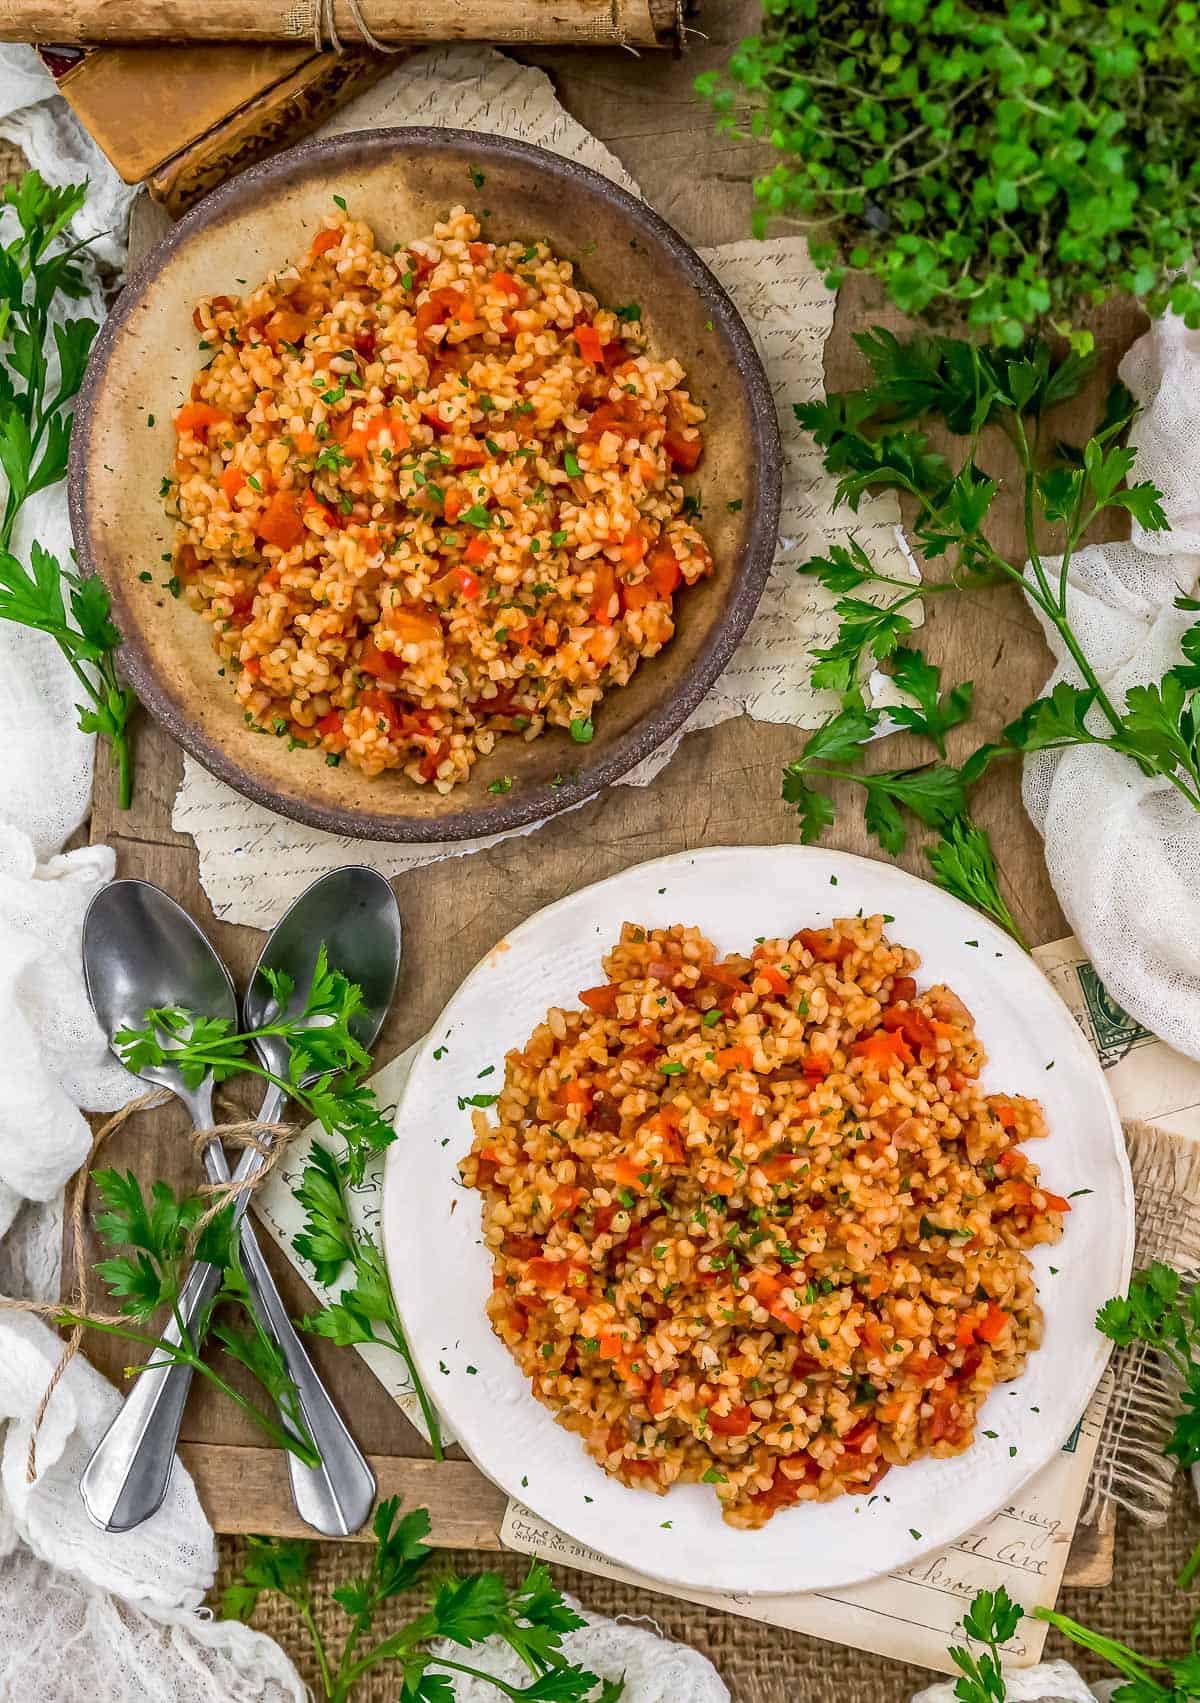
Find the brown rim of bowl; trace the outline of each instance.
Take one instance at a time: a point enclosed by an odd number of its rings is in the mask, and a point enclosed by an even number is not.
[[[731,298],[695,251],[648,205],[594,170],[531,145],[503,137],[437,127],[394,127],[309,141],[250,168],[209,194],[171,229],[132,272],[96,340],[78,398],[69,455],[69,512],[78,563],[85,573],[97,572],[87,528],[89,450],[93,408],[119,335],[144,289],[186,239],[257,198],[261,187],[343,155],[464,148],[481,161],[501,158],[560,179],[565,191],[580,187],[617,206],[636,232],[645,234],[664,248],[733,347],[752,422],[747,451],[757,474],[747,544],[735,569],[736,583],[724,613],[674,692],[582,770],[555,787],[545,784],[450,817],[426,820],[316,804],[278,794],[204,736],[159,681],[154,660],[136,631],[124,638],[118,657],[142,704],[204,768],[244,796],[281,815],[334,835],[396,842],[429,843],[491,835],[548,819],[587,801],[661,747],[680,728],[728,664],[758,604],[773,562],[781,501],[782,451],[773,395],[756,348]]]

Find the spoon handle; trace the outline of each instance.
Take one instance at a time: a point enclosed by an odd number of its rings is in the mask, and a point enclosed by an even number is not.
[[[369,1516],[377,1490],[374,1476],[328,1393],[293,1326],[248,1218],[242,1217],[240,1247],[245,1274],[255,1302],[277,1342],[294,1385],[304,1418],[320,1457],[320,1465],[310,1469],[290,1450],[286,1457],[296,1509],[304,1520],[326,1536],[346,1536],[358,1530]],[[203,1149],[202,1162],[210,1181],[221,1183],[231,1180],[228,1162],[223,1146],[214,1140]],[[236,1181],[247,1181],[262,1166],[263,1158],[255,1149],[246,1148],[237,1166]],[[270,1084],[259,1113],[260,1122],[275,1122],[285,1097]],[[238,1198],[238,1209],[244,1212],[248,1191]]]
[[[163,1502],[173,1465],[178,1435],[192,1377],[192,1367],[178,1362],[141,1371],[90,1459],[80,1480],[80,1493],[89,1517],[104,1530],[127,1531],[147,1520]],[[217,1290],[222,1276],[216,1267],[198,1260],[191,1269],[178,1299],[178,1316],[192,1341],[194,1324]],[[183,1095],[195,1127],[211,1126],[213,1081],[210,1074],[192,1094]],[[161,1333],[160,1343],[175,1348],[182,1340],[178,1319],[171,1319]]]
[[[80,1480],[80,1492],[88,1515],[95,1524],[108,1531],[129,1531],[150,1517],[163,1502],[174,1461],[177,1438],[192,1377],[192,1367],[177,1363],[140,1372],[93,1454]],[[216,1267],[204,1262],[194,1263],[180,1297],[179,1312],[190,1333],[193,1322],[215,1293],[222,1276]],[[176,1347],[182,1339],[174,1319],[162,1330],[162,1343]]]

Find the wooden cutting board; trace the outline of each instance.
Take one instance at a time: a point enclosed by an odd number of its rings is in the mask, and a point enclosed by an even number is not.
[[[468,968],[507,930],[564,893],[650,858],[702,845],[798,842],[798,824],[780,799],[780,771],[802,742],[797,730],[740,719],[688,737],[665,772],[648,788],[621,787],[531,836],[412,872],[396,882],[406,939],[399,991],[376,1052],[381,1064],[425,1032]],[[655,206],[699,247],[745,236],[756,156],[751,145],[714,133],[708,109],[692,94],[691,79],[749,30],[756,9],[748,3],[712,11],[713,35],[681,61],[595,52],[519,54],[549,71],[567,108],[622,159]],[[429,1505],[435,1543],[468,1548],[495,1548],[505,1497],[462,1458],[439,1465],[356,1355],[316,1340],[313,1353],[378,1475],[381,1492]],[[156,881],[189,909],[243,982],[261,946],[258,931],[217,923],[200,886],[195,846],[171,828],[171,810],[181,772],[181,752],[161,728],[142,717],[137,728],[135,799],[122,813],[107,769],[97,771],[90,838],[116,847],[119,875]],[[975,679],[977,718],[951,757],[997,731],[1040,690],[1049,659],[1032,614],[1015,590],[931,600],[922,645],[952,681]],[[263,1446],[232,1405],[196,1388],[184,1419],[182,1453],[218,1532],[300,1533],[281,1455]],[[999,765],[975,795],[975,815],[991,833],[1015,917],[1032,943],[1058,938],[1068,931],[1045,874],[1039,839],[1020,805],[1018,766]],[[133,1119],[108,1145],[104,1161],[181,1184],[195,1180],[182,1114],[174,1107]],[[875,321],[903,322],[857,281],[843,291],[826,357],[827,388],[846,388],[863,375],[850,333]],[[1117,307],[1098,325],[1104,369],[1085,397],[1061,410],[1055,424],[1061,436],[1090,420],[1119,358],[1144,323],[1135,309]],[[1068,1569],[1068,1583],[1105,1584],[1111,1576],[1112,1528],[1080,1530]],[[864,855],[878,854],[862,828],[860,803],[846,794],[828,843]],[[281,1289],[294,1314],[308,1310],[312,1299],[285,1261],[267,1244]],[[117,1383],[128,1355],[115,1340],[96,1336],[87,1345],[94,1363]],[[1016,507],[1004,511],[995,541],[1015,558],[1021,549]],[[138,221],[137,244],[144,253],[162,211],[153,208]],[[916,761],[922,753],[891,740],[887,762]],[[919,875],[927,869],[917,844],[900,861]]]

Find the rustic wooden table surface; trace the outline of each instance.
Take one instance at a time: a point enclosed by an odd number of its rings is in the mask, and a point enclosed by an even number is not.
[[[381,1063],[425,1032],[468,968],[508,929],[565,893],[647,859],[701,845],[798,842],[798,823],[780,799],[780,770],[802,743],[797,730],[740,719],[688,737],[665,772],[648,788],[619,787],[533,836],[415,871],[396,882],[406,937],[399,993],[376,1052]],[[692,92],[692,76],[723,58],[732,42],[752,30],[757,9],[749,0],[722,6],[713,0],[686,60],[610,52],[530,52],[519,56],[546,69],[568,109],[621,158],[653,204],[698,246],[744,237],[760,150],[748,142],[715,134],[708,109]],[[181,771],[181,753],[163,730],[143,717],[138,724],[135,802],[128,812],[119,811],[109,773],[98,770],[91,835],[117,850],[119,874],[157,881],[191,910],[237,975],[244,978],[262,942],[257,931],[216,923],[200,885],[194,845],[171,828],[171,810]],[[491,1547],[504,1498],[463,1460],[435,1469],[426,1449],[355,1355],[317,1343],[315,1352],[388,1492],[431,1504],[437,1541],[465,1548]],[[1050,663],[1034,617],[1015,590],[932,599],[921,644],[952,680],[975,680],[977,714],[968,734],[960,731],[957,753],[994,733],[1040,690]],[[237,1411],[197,1388],[184,1421],[184,1455],[216,1526],[223,1531],[296,1530],[281,1460],[258,1444]],[[1039,838],[1021,806],[1017,766],[993,768],[972,806],[991,833],[1014,916],[1032,943],[1055,939],[1068,931],[1045,874]],[[135,1119],[110,1144],[106,1161],[183,1181],[191,1169],[181,1116],[169,1110]],[[901,324],[871,288],[853,283],[843,290],[825,363],[829,389],[847,388],[863,372],[850,334],[875,320]],[[1087,394],[1059,412],[1062,436],[1090,420],[1120,356],[1143,323],[1136,309],[1118,305],[1097,323],[1102,368]],[[879,855],[862,828],[859,802],[847,796],[826,842],[852,852]],[[306,1292],[282,1259],[274,1259],[283,1291],[297,1313],[309,1304]],[[98,1365],[115,1378],[126,1355],[102,1337],[88,1347]],[[1020,553],[1018,515],[1006,507],[996,539],[1016,559]],[[916,840],[900,860],[917,874],[927,868]],[[906,761],[905,741],[888,741],[887,763]]]

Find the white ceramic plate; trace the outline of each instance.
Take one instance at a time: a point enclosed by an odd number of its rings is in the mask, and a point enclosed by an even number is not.
[[[1119,1119],[1097,1062],[1066,1009],[1032,961],[992,924],[945,893],[887,864],[820,849],[783,846],[709,849],[656,860],[571,895],[530,918],[494,947],[464,981],[419,1051],[397,1111],[399,1138],[388,1151],[382,1231],[392,1280],[421,1375],[469,1454],[488,1477],[566,1533],[626,1566],[682,1587],[773,1593],[841,1587],[881,1574],[942,1548],[1001,1507],[1054,1455],[1079,1419],[1106,1364],[1110,1345],[1092,1326],[1097,1306],[1127,1285],[1133,1249],[1132,1191]],[[539,1402],[485,1318],[492,1263],[481,1245],[479,1197],[458,1182],[457,1162],[471,1144],[470,1116],[458,1098],[496,1089],[507,1050],[521,1046],[551,1004],[575,1005],[579,989],[603,980],[600,961],[624,923],[698,925],[723,953],[857,911],[890,914],[889,935],[921,952],[918,986],[945,980],[971,1008],[988,1057],[984,1086],[1039,1098],[1052,1133],[1036,1154],[1050,1188],[1076,1195],[1061,1244],[1032,1252],[1046,1322],[1044,1342],[1021,1379],[992,1391],[971,1448],[951,1460],[922,1460],[893,1472],[875,1500],[848,1496],[779,1512],[760,1532],[742,1532],[725,1524],[708,1486],[678,1485],[664,1497],[626,1488],[603,1472]]]

